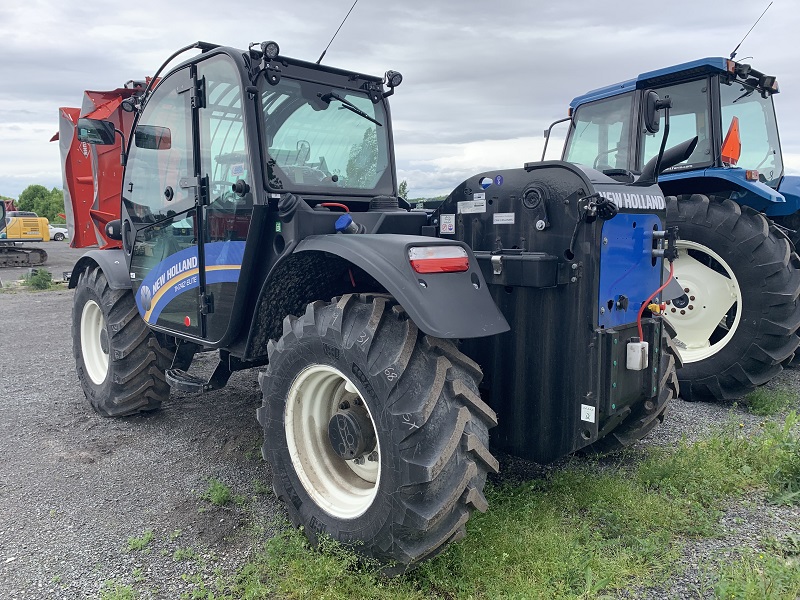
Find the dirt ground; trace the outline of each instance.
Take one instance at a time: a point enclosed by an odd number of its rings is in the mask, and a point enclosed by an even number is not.
[[[230,575],[243,565],[252,551],[280,527],[285,527],[284,511],[271,492],[271,472],[260,455],[261,431],[254,414],[261,401],[255,371],[236,372],[225,389],[199,396],[173,392],[163,409],[153,414],[122,419],[104,419],[91,411],[75,376],[71,329],[72,292],[62,287],[59,291],[0,293],[0,567],[0,598],[97,598],[106,581],[137,585],[141,598],[175,598],[196,588],[196,581],[213,582],[216,568]],[[659,597],[693,597],[694,579],[713,551],[743,544],[757,544],[769,531],[791,531],[800,536],[799,510],[775,511],[757,503],[732,509],[726,518],[730,535],[724,540],[703,541],[686,547],[687,571]],[[756,426],[759,420],[731,403],[716,405],[676,401],[666,422],[642,444],[673,444],[683,435],[701,435],[735,412],[745,426]],[[68,271],[82,251],[50,243],[48,267],[58,280],[62,271]],[[542,476],[541,466],[501,456],[502,477],[512,481]],[[202,497],[213,477],[227,485],[241,502],[216,507]],[[800,390],[800,370],[784,372],[779,383]],[[1,269],[0,280],[4,283],[24,275],[24,269]],[[212,369],[215,355],[207,355],[193,369]],[[153,536],[143,551],[130,548],[149,536]],[[641,597],[653,597],[653,590],[646,590]]]

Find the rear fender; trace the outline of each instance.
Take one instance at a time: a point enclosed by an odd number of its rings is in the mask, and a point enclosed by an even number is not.
[[[800,195],[785,195],[759,181],[750,181],[746,179],[746,170],[739,168],[710,168],[702,171],[695,171],[664,174],[659,177],[659,184],[667,195],[678,195],[696,193],[711,195],[730,195],[731,199],[739,204],[747,206],[771,216],[789,215],[800,209]]]
[[[420,236],[357,234],[353,235],[337,234],[307,237],[297,245],[294,253],[324,252],[338,256],[368,273],[395,298],[423,333],[445,339],[485,337],[508,331],[510,327],[492,299],[477,261],[468,246],[460,242]],[[417,274],[409,263],[408,251],[411,246],[459,245],[466,250],[469,258],[469,271],[455,273]]]
[[[106,250],[92,250],[83,255],[78,261],[72,271],[68,286],[71,290],[76,287],[80,274],[87,269],[97,266],[103,271],[111,289],[132,289],[125,253],[120,249],[108,249]]]

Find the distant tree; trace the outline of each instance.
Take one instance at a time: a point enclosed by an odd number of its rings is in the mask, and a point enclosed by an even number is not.
[[[376,128],[366,128],[364,132],[361,144],[354,144],[351,148],[347,165],[347,172],[346,185],[349,187],[362,188],[370,188],[374,186],[376,182],[376,177],[378,150]]]
[[[406,180],[403,180],[399,185],[398,192],[398,196],[403,199],[407,201],[408,199],[408,185]]]
[[[64,212],[64,200],[63,191],[55,187],[50,190],[43,186],[38,184],[32,184],[22,191],[16,203],[19,210],[30,211],[36,212],[39,216],[48,218],[48,220],[53,221],[57,219],[57,215]]]

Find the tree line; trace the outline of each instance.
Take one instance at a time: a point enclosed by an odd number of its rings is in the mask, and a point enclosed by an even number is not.
[[[41,217],[47,218],[51,223],[64,222],[63,218],[58,215],[65,213],[63,190],[55,187],[49,190],[44,186],[37,184],[32,184],[25,188],[16,199],[5,196],[0,196],[1,200],[12,200],[16,206],[17,210],[34,212]]]

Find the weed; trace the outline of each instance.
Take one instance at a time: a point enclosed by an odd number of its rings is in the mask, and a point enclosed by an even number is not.
[[[179,537],[180,537],[182,533],[182,529],[177,529],[170,533],[169,539],[174,541],[175,540]]]
[[[127,585],[121,584],[112,580],[106,580],[100,590],[100,600],[135,600],[137,595],[134,589]]]
[[[177,562],[185,560],[193,559],[197,557],[197,553],[191,548],[178,548],[173,554],[173,560]]]
[[[272,492],[272,488],[266,483],[259,479],[255,479],[253,482],[253,487],[256,494],[264,496],[269,496]]]
[[[145,578],[143,570],[141,567],[138,567],[133,570],[132,574],[134,581],[139,582],[141,582],[145,580]]]
[[[128,538],[128,551],[139,551],[144,550],[153,539],[153,532],[150,528],[143,533],[142,537],[132,537]]]
[[[800,566],[795,558],[788,558],[765,553],[747,552],[736,560],[723,562],[714,588],[716,598],[734,598],[746,600],[754,599],[795,600],[800,596]]]
[[[36,290],[47,290],[51,288],[53,280],[52,279],[52,274],[48,271],[44,269],[34,269],[25,279],[25,284],[29,287]]]
[[[755,390],[745,397],[745,401],[750,412],[756,415],[765,416],[770,416],[778,414],[790,407],[797,399],[795,395],[789,390],[783,388],[773,389],[764,388],[762,387]]]
[[[214,478],[210,478],[208,488],[201,496],[201,498],[208,501],[215,506],[224,506],[230,503],[233,499],[233,494],[230,488],[220,481]]]

